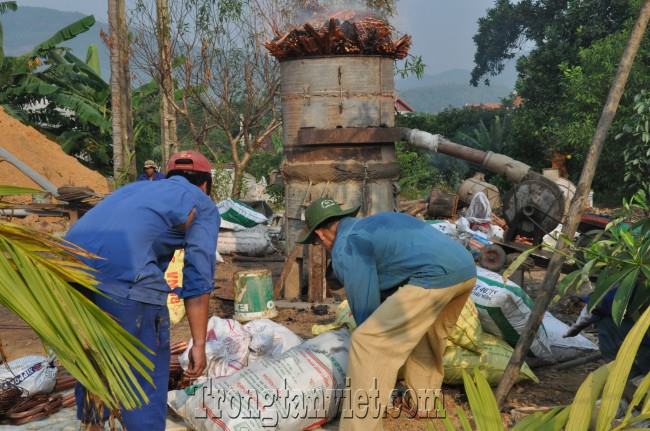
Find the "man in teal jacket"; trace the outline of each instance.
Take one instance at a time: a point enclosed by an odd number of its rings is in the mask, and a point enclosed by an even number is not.
[[[472,257],[464,247],[421,221],[405,214],[383,213],[360,219],[354,218],[358,208],[343,210],[332,199],[317,199],[306,210],[307,230],[299,242],[304,243],[320,241],[330,253],[335,274],[343,286],[358,327],[352,334],[348,370],[350,393],[344,395],[340,431],[356,430],[373,431],[382,429],[381,416],[388,403],[400,369],[409,389],[414,410],[427,414],[434,409],[435,395],[442,385],[443,375],[443,357],[448,332],[454,325],[475,284],[476,270]]]

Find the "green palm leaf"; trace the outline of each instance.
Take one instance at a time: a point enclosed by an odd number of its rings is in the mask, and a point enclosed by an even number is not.
[[[570,413],[568,422],[566,428],[567,431],[588,431],[594,405],[599,398],[606,381],[608,375],[611,370],[611,363],[602,366],[593,372],[589,374],[578,390],[570,407]]]
[[[23,187],[12,186],[0,185],[0,196],[10,196],[30,194],[35,194],[42,193],[41,190]]]
[[[54,351],[62,365],[86,387],[111,409],[122,406],[128,409],[135,408],[148,401],[136,378],[138,373],[151,382],[149,374],[154,365],[139,349],[145,347],[110,317],[84,296],[82,292],[72,287],[69,282],[77,283],[90,291],[96,291],[96,282],[90,270],[79,260],[79,256],[90,256],[82,250],[58,238],[8,223],[0,223],[0,302],[31,326],[45,344]]]
[[[464,386],[472,413],[477,429],[484,431],[501,431],[504,429],[500,414],[499,408],[491,388],[482,372],[478,368],[474,370],[473,376],[470,376],[467,372],[463,371],[463,376]]]

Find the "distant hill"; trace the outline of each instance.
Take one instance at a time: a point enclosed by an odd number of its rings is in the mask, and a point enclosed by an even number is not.
[[[17,55],[25,53],[39,43],[45,40],[62,28],[84,17],[84,15],[76,12],[65,12],[47,8],[35,7],[28,7],[19,5],[18,10],[14,12],[7,12],[0,17],[3,26],[5,55]],[[103,78],[108,79],[110,75],[109,54],[108,49],[99,36],[101,28],[108,33],[108,24],[98,21],[91,29],[63,44],[63,46],[71,48],[74,54],[80,58],[85,60],[87,48],[90,44],[96,44],[100,52],[100,61]]]
[[[420,79],[410,77],[396,81],[399,96],[419,112],[426,112],[435,113],[450,107],[461,107],[469,103],[481,103],[498,102],[512,92],[516,78],[516,72],[511,64],[502,74],[492,79],[490,87],[483,84],[473,88],[469,83],[471,71],[463,69],[453,69],[433,75],[425,75]]]

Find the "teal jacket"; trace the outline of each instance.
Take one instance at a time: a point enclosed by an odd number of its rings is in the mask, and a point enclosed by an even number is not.
[[[381,303],[381,292],[406,284],[410,284],[426,288],[445,288],[476,277],[476,266],[470,253],[460,244],[423,222],[408,215],[397,213],[382,213],[360,219],[344,217],[339,223],[335,242],[332,251],[332,263],[335,274],[344,287],[351,308],[357,324],[362,324]]]

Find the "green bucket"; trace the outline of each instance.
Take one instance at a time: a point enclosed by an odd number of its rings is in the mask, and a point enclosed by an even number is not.
[[[234,274],[233,279],[235,300],[234,305],[235,311],[234,318],[241,322],[265,318],[270,319],[276,317],[278,313],[273,298],[273,291],[272,276],[270,270],[249,270],[247,271],[240,271]]]

